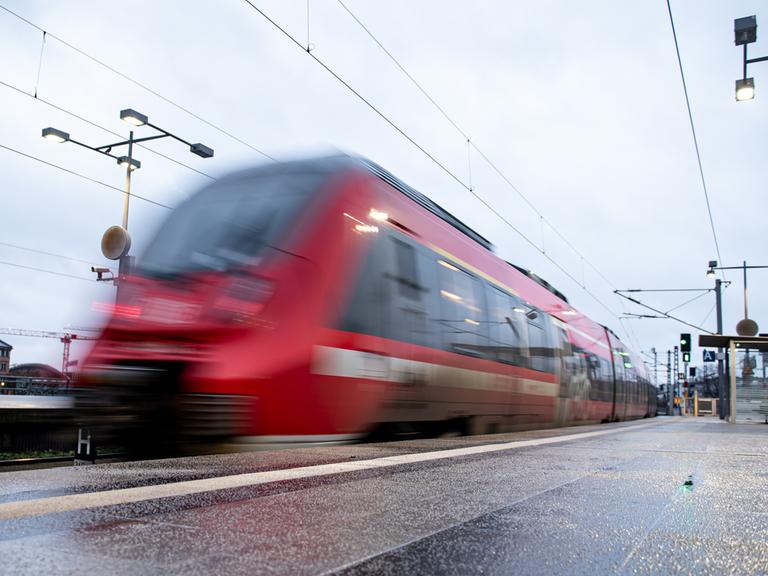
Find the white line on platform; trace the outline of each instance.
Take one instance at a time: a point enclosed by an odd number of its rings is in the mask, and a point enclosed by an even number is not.
[[[597,431],[527,440],[384,457],[376,459],[311,466],[280,470],[250,473],[130,488],[44,498],[0,504],[0,521],[57,513],[139,502],[163,498],[184,496],[206,492],[259,485],[268,483],[316,477],[364,470],[503,451],[513,449],[587,439],[620,432],[633,431],[656,424],[646,423],[641,425],[626,426]]]

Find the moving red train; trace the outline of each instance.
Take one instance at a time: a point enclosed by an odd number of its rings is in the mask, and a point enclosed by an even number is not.
[[[643,369],[615,334],[572,308],[564,296],[538,277],[495,256],[489,242],[449,213],[378,166],[364,160],[336,157],[263,166],[223,178],[184,201],[169,217],[121,290],[113,315],[86,361],[84,379],[87,389],[79,401],[90,425],[123,432],[138,442],[170,442],[238,436],[265,442],[338,441],[357,439],[383,429],[434,432],[452,428],[469,434],[640,418],[656,415],[656,394]]]

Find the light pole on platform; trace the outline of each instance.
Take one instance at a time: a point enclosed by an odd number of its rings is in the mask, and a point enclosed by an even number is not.
[[[91,146],[71,138],[69,133],[50,127],[42,129],[42,136],[50,140],[60,143],[69,142],[114,159],[118,165],[125,167],[126,171],[122,217],[122,225],[109,226],[102,237],[101,248],[103,255],[110,260],[117,260],[119,264],[117,277],[110,269],[102,267],[92,267],[92,271],[96,273],[98,281],[112,280],[119,289],[120,281],[129,271],[132,258],[129,254],[131,243],[131,238],[128,232],[128,221],[131,190],[131,178],[133,171],[141,167],[141,162],[133,157],[134,144],[170,137],[189,146],[190,152],[204,158],[214,157],[214,150],[200,143],[191,143],[149,122],[148,116],[131,109],[125,109],[120,112],[120,119],[136,127],[147,126],[156,130],[159,134],[135,139],[133,130],[130,131],[128,139],[100,146]],[[117,156],[112,149],[127,146],[127,155]],[[108,278],[103,274],[111,274]]]

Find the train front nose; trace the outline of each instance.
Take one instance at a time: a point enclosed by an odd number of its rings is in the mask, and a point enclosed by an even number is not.
[[[92,430],[100,442],[166,444],[175,442],[177,425],[176,403],[178,376],[182,367],[177,364],[151,365],[111,364],[91,367],[81,375],[83,382],[76,395],[76,408],[80,426]]]
[[[167,362],[146,364],[118,364],[94,366],[83,374],[83,384],[76,396],[76,409],[80,426],[91,430],[97,437],[100,444],[111,443],[126,447],[133,453],[147,454],[162,452],[171,452],[185,444],[216,441],[243,433],[247,425],[253,402],[253,398],[224,394],[191,393],[184,390],[183,375],[186,365],[182,363]]]

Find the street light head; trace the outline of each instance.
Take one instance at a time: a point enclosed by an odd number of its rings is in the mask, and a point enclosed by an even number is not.
[[[190,146],[190,152],[191,152],[203,158],[209,158],[214,156],[214,150],[200,143],[195,143]]]
[[[736,80],[736,101],[743,101],[750,100],[754,99],[755,93],[754,82],[754,78],[746,78],[742,79]]]
[[[738,46],[752,43],[756,41],[756,28],[757,30],[756,15],[735,19],[734,23],[735,43]]]
[[[135,159],[130,159],[126,156],[122,156],[117,159],[117,163],[121,166],[126,167],[130,166],[131,171],[141,168],[141,162]]]
[[[148,123],[148,116],[140,113],[132,109],[125,109],[120,112],[120,118],[126,122],[135,126],[142,126]]]
[[[709,278],[713,278],[716,276],[715,269],[718,265],[718,261],[713,260],[709,260],[711,261],[708,261],[708,269],[705,275]]]
[[[56,129],[51,127],[49,127],[42,130],[42,136],[45,138],[58,143],[61,143],[69,141],[70,137],[68,133]]]

